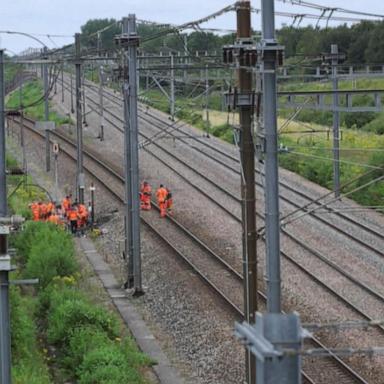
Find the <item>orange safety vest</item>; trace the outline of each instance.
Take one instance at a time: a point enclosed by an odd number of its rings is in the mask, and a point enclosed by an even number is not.
[[[159,188],[156,193],[157,200],[159,203],[163,203],[166,199],[168,193],[167,190],[163,187],[164,188]]]
[[[76,210],[69,210],[68,215],[69,222],[70,221],[74,221],[78,219],[78,214]]]
[[[50,203],[47,203],[46,207],[47,213],[53,212],[54,208],[54,204],[52,202],[48,202]]]
[[[71,203],[69,199],[65,198],[62,201],[62,208],[65,212],[66,211],[69,209],[70,205],[70,203]]]
[[[34,222],[35,221],[39,221],[40,216],[40,212],[38,204],[34,203],[31,205],[31,209]]]
[[[149,201],[151,197],[151,194],[152,190],[150,186],[151,185],[145,185],[147,186],[143,186],[141,190],[142,198],[143,201]]]
[[[87,214],[87,208],[84,206],[86,205],[80,204],[78,206],[78,211],[79,215],[82,215]]]
[[[60,222],[59,216],[55,214],[53,215],[51,215],[48,219],[48,221],[56,225],[58,225]]]

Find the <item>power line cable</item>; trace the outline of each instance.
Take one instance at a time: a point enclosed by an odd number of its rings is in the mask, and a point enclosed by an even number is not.
[[[295,6],[305,7],[322,11],[324,10],[342,13],[352,14],[356,15],[372,17],[380,18],[380,19],[384,18],[384,15],[380,14],[370,13],[362,11],[357,11],[344,8],[336,7],[331,7],[324,5],[319,4],[301,0],[276,0],[285,4],[297,5]]]
[[[337,161],[332,158],[325,157],[308,154],[301,152],[289,151],[289,153],[295,154],[300,156],[304,156],[318,159],[325,160],[333,162],[344,163],[346,164],[359,166],[374,169],[382,169],[382,167],[373,166],[369,164],[359,163],[346,160],[337,160]]]

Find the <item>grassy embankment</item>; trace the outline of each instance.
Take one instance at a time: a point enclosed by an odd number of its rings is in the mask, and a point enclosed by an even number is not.
[[[99,292],[91,281],[91,276],[79,266],[72,237],[64,230],[47,223],[29,221],[21,232],[11,236],[11,245],[17,249],[17,255],[13,263],[17,262],[18,270],[12,274],[12,278],[39,278],[39,285],[31,290],[12,286],[11,291],[12,363],[13,382],[17,384],[42,384],[74,382],[81,384],[119,384],[123,383],[144,384],[142,369],[152,362],[139,351],[125,329],[119,317],[105,306],[101,305]],[[10,202],[10,208],[13,213],[24,213],[28,208],[29,201],[45,198],[40,194],[19,188]],[[10,191],[18,183],[17,176],[10,176]],[[15,165],[14,160],[9,158],[8,167]]]
[[[24,112],[26,115],[36,120],[45,120],[44,109],[44,100],[42,100],[43,93],[43,89],[40,80],[33,80],[35,81],[30,81],[23,85],[22,100],[23,106],[29,106],[27,105],[35,104],[25,109]],[[17,89],[8,96],[6,105],[8,109],[16,109],[20,107],[20,100],[19,89]],[[49,120],[55,122],[57,126],[64,124],[71,123],[71,119],[69,117],[61,116],[56,112],[52,110],[51,105],[50,104]]]

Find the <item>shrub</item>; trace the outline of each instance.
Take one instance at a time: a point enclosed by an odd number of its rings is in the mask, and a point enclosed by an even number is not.
[[[361,204],[366,205],[382,205],[382,201],[384,194],[384,184],[382,180],[381,180],[353,193],[352,198]],[[362,186],[367,183],[384,175],[384,155],[383,151],[378,153],[375,153],[370,157],[369,164],[374,166],[382,168],[375,170],[360,178],[357,182],[352,188]]]
[[[38,312],[40,317],[45,317],[45,314],[49,311],[65,301],[70,300],[86,300],[84,294],[79,290],[74,288],[75,281],[74,277],[70,276],[65,276],[63,277],[55,277],[51,282],[45,289],[40,291],[39,298],[39,310]]]
[[[30,344],[34,341],[34,328],[33,323],[28,315],[28,307],[30,307],[29,302],[21,297],[19,288],[12,286],[10,290],[11,322],[11,340],[12,356],[13,360],[23,359],[31,355],[32,351],[30,348]]]
[[[233,130],[231,126],[227,124],[220,124],[222,125],[217,125],[213,127],[212,127],[211,131],[214,136],[221,138],[226,141],[230,143],[233,143]]]
[[[28,258],[32,245],[41,241],[47,236],[49,229],[45,223],[39,222],[26,222],[24,229],[11,239],[14,246],[18,249],[18,253],[21,257],[22,261],[26,262]]]
[[[25,276],[31,278],[38,277],[40,287],[46,287],[55,276],[67,276],[73,274],[77,269],[77,265],[74,254],[74,247],[71,236],[62,230],[52,225],[45,223],[40,229],[37,234],[37,238],[27,238],[30,242],[25,271]]]
[[[77,298],[70,300],[66,300],[52,309],[48,317],[48,325],[47,334],[48,342],[56,344],[67,345],[71,335],[76,328],[91,325],[100,330],[105,332],[109,338],[113,339],[119,336],[119,328],[117,320],[115,316],[101,307],[96,306],[84,300]]]
[[[48,369],[44,362],[43,357],[39,351],[39,347],[36,341],[37,332],[33,317],[33,312],[35,301],[30,297],[25,297],[21,296],[19,288],[12,286],[10,290],[11,322],[11,337],[12,359],[12,379],[15,384],[49,384],[50,382]]]
[[[384,113],[380,113],[378,116],[367,124],[365,124],[362,128],[364,131],[371,132],[381,135],[384,134]]]
[[[138,372],[134,367],[127,363],[125,356],[118,344],[109,344],[109,345],[105,345],[88,353],[84,358],[84,360],[77,371],[77,374],[79,378],[79,384],[91,384],[95,383],[104,384],[118,384],[123,383],[138,384],[143,382]]]
[[[89,352],[99,348],[100,346],[105,345],[112,343],[107,334],[96,327],[92,325],[87,325],[74,329],[70,336],[68,344],[65,353],[64,363],[67,367],[73,371],[81,365],[85,357]]]

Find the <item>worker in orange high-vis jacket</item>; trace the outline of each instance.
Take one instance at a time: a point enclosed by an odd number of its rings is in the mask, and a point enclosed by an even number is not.
[[[173,214],[173,197],[170,189],[168,188],[166,188],[167,192],[166,201],[166,212],[170,215],[172,216]]]
[[[49,222],[56,225],[60,225],[61,223],[59,215],[56,212],[52,211],[48,214],[47,222]]]
[[[33,202],[30,206],[32,214],[32,217],[33,221],[39,221],[40,219],[40,213],[39,204],[37,202]]]
[[[67,216],[70,224],[70,227],[72,234],[76,234],[77,233],[78,223],[78,212],[77,207],[76,205],[72,205],[67,212]]]
[[[69,195],[67,195],[62,201],[62,207],[63,215],[66,216],[66,214],[70,208],[71,206],[71,200]]]
[[[39,202],[39,209],[40,219],[41,221],[45,221],[47,217],[47,207],[45,203],[41,202]]]
[[[148,182],[144,181],[141,187],[140,194],[141,209],[144,210],[150,210],[151,208],[151,197],[152,189]]]
[[[160,217],[165,217],[166,215],[166,203],[167,191],[165,187],[161,184],[157,191],[156,192],[157,203],[158,203],[160,210]]]
[[[88,221],[88,211],[87,207],[83,204],[79,204],[78,207],[78,228],[82,230],[84,229]]]
[[[55,208],[54,202],[50,201],[46,204],[46,212],[47,218],[52,214]]]

